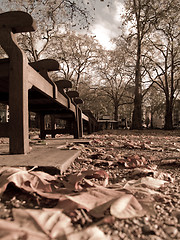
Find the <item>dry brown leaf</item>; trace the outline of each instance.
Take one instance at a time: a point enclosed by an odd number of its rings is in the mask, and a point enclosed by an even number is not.
[[[113,202],[116,201],[114,200],[118,198],[114,198],[102,204],[97,206],[98,207],[95,207],[89,211],[89,214],[93,216],[93,217],[100,218],[104,217],[105,215],[106,210],[108,210]]]
[[[89,227],[84,230],[83,230],[79,232],[74,233],[67,236],[67,240],[110,240],[110,237],[105,235],[98,227],[94,226],[93,227]]]
[[[4,240],[10,239],[43,240],[59,239],[60,240],[67,239],[65,236],[73,232],[72,224],[71,223],[71,219],[59,211],[47,210],[43,210],[21,209],[13,209],[14,222],[7,221],[3,220],[0,220],[0,238]]]
[[[155,172],[154,170],[146,168],[134,168],[132,172],[130,173],[130,177],[133,178],[148,176],[154,176]]]
[[[91,187],[90,181],[86,181],[85,180],[83,184],[82,181],[86,177],[90,178],[105,179],[103,180],[103,184],[105,187],[108,183],[108,179],[109,177],[107,173],[103,170],[97,169],[99,170],[92,170],[84,171],[78,175],[71,175],[68,182],[63,182],[66,188],[67,189],[60,189],[58,188],[58,184],[56,183],[57,179],[57,178],[46,173],[42,172],[32,172],[34,171],[29,172],[18,168],[2,168],[1,171],[0,181],[1,181],[0,185],[2,194],[6,188],[8,184],[8,183],[12,182],[18,187],[30,192],[35,192],[44,197],[49,198],[55,199],[59,199],[62,195],[72,193],[72,190],[81,190],[83,189],[83,185],[85,182],[86,186],[84,187]]]
[[[94,162],[94,166],[103,166],[101,165],[106,166],[110,166],[114,164],[115,163],[111,160],[104,160],[96,159],[95,164]]]
[[[65,236],[66,235],[73,231],[73,229],[71,223],[71,219],[65,215],[60,211],[55,211],[51,209],[47,210],[42,210],[22,209],[13,209],[13,215],[16,222],[20,226],[26,229],[32,230],[34,232],[39,232],[45,234],[45,236],[51,239],[66,239]]]
[[[61,198],[60,198],[57,204],[54,208],[55,209],[59,209],[63,211],[63,213],[68,214],[66,215],[71,216],[73,215],[75,210],[78,209],[84,209],[88,210],[84,204],[83,206],[83,202],[82,200],[82,204],[78,202],[76,202],[72,200],[65,197]]]
[[[159,163],[162,165],[170,165],[173,164],[171,165],[178,163],[180,163],[180,159],[178,159],[174,158],[173,160],[173,158],[171,159],[163,160]]]
[[[63,189],[58,190],[58,183],[56,187],[56,183],[57,179],[56,177],[41,171],[29,171],[23,170],[19,168],[7,167],[3,167],[0,171],[0,195],[1,193],[2,195],[6,188],[9,183],[14,183],[17,187],[29,192],[35,192],[44,197],[55,199],[58,199],[63,193],[67,193],[67,190]]]
[[[124,145],[125,148],[135,149],[139,149],[142,147],[138,145],[137,142],[130,141],[132,142],[125,142]]]
[[[69,214],[73,211],[78,208],[82,208],[88,210],[86,211],[91,211],[90,214],[96,217],[103,217],[104,215],[104,211],[109,207],[108,202],[112,200],[112,199],[116,199],[124,194],[125,194],[126,190],[122,191],[118,191],[100,186],[95,185],[97,186],[96,187],[88,188],[85,193],[85,191],[83,191],[73,195],[66,195],[67,200],[59,200],[59,202],[56,208],[64,209],[65,212]]]
[[[99,169],[95,170],[91,170],[83,171],[81,173],[77,174],[70,175],[67,182],[65,181],[62,183],[64,184],[66,188],[74,190],[83,190],[81,189],[89,187],[92,185],[87,185],[87,181],[84,182],[86,182],[86,186],[84,186],[83,181],[85,178],[89,178],[104,179],[103,184],[103,186],[106,186],[108,183],[109,176],[106,172],[106,171]]]
[[[15,222],[4,220],[0,219],[0,239],[3,240],[15,239],[32,240],[49,240],[49,238],[43,233],[39,232],[35,232],[30,229],[24,228],[20,226]]]
[[[110,207],[110,211],[111,215],[112,215],[120,219],[123,219],[136,217],[143,216],[146,212],[138,201],[134,196],[129,194],[126,194],[117,199],[112,203]]]
[[[151,148],[148,144],[143,142],[144,143],[140,143],[142,144],[140,145],[142,149],[152,150],[151,149]]]
[[[147,165],[147,161],[146,160],[143,156],[140,156],[136,154],[135,155],[129,156],[128,155],[127,159],[125,163],[125,167],[130,168],[142,167],[146,165]]]
[[[127,182],[124,186],[124,188],[129,189],[131,187],[146,187],[148,188],[157,190],[158,189],[165,184],[169,182],[160,179],[156,179],[152,177],[143,177],[136,180],[131,180]]]
[[[160,172],[162,171],[152,169],[144,168],[136,168],[135,170],[134,168],[134,172],[133,170],[130,175],[132,178],[136,177],[140,176],[138,177],[153,176],[151,177],[155,178],[171,182],[174,182],[174,180],[172,176],[168,173]]]
[[[122,192],[111,189],[105,188],[105,187],[94,184],[93,183],[93,187],[86,189],[86,191],[84,191],[71,195],[66,195],[66,198],[76,202],[84,206],[87,206],[87,210],[88,208],[89,210],[103,203],[112,199],[112,198],[116,198],[120,196],[120,195],[124,193]]]

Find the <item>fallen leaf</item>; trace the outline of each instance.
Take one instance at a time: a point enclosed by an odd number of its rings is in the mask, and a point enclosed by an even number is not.
[[[151,150],[151,147],[147,144],[143,142],[142,144],[141,142],[141,148],[144,149]]]
[[[110,207],[110,211],[111,215],[112,215],[120,219],[123,219],[137,217],[142,216],[146,213],[141,205],[138,201],[134,196],[129,194],[125,194],[113,202]]]
[[[94,166],[110,166],[114,164],[114,162],[110,160],[104,160],[96,159],[95,164],[94,162]]]
[[[180,165],[180,159],[175,159],[177,158],[173,159],[174,158],[171,159],[163,160],[159,163],[162,165]]]
[[[95,210],[91,212],[95,212],[96,216],[99,217],[104,216],[104,211],[102,207],[99,208],[101,209],[96,211],[97,207],[107,203],[108,202],[113,199],[115,199],[125,194],[125,190],[121,192],[122,191],[117,191],[112,189],[104,188],[106,187],[95,185],[94,183],[94,187],[88,188],[84,191],[83,191],[69,195],[65,195],[63,199],[59,199],[58,205],[54,208],[59,208],[68,213],[68,214],[78,208],[82,208],[87,210],[88,211],[95,209]]]
[[[157,169],[153,167],[154,168],[136,168],[128,175],[132,178],[137,178],[135,179],[142,177],[150,176],[156,179],[156,178],[159,179],[171,182],[174,182],[174,178],[168,173],[163,172],[159,170],[155,170]]]
[[[130,168],[134,168],[142,166],[140,167],[142,167],[146,165],[147,165],[147,161],[146,160],[143,156],[138,156],[140,155],[134,154],[136,155],[128,156],[126,161],[125,162],[125,167]]]
[[[89,211],[89,214],[93,216],[93,217],[100,218],[104,217],[105,215],[106,210],[108,210],[113,202],[114,202],[116,198],[114,198],[102,204],[95,207]]]
[[[20,227],[14,222],[1,219],[0,220],[0,238],[1,240],[16,239],[25,239],[30,240],[30,238],[28,238],[28,233]],[[45,236],[43,233],[42,235],[40,234],[42,236],[35,236],[37,240],[42,240]],[[44,238],[45,240],[48,238]],[[32,235],[34,235],[33,232]]]
[[[84,230],[83,230],[79,232],[74,233],[67,236],[67,240],[110,240],[110,237],[105,235],[98,227],[94,226],[95,227],[89,227]]]
[[[159,179],[156,179],[152,177],[143,177],[136,180],[131,180],[127,182],[124,186],[124,188],[128,189],[130,186],[137,187],[148,187],[148,188],[157,190],[158,189],[166,183],[168,183],[167,181]]]
[[[55,209],[59,209],[63,211],[63,213],[64,213],[71,217],[74,213],[75,210],[78,209],[84,209],[88,210],[84,204],[83,206],[83,200],[82,203],[74,201],[71,199],[65,198],[67,197],[63,197],[61,198],[60,198],[57,204],[54,208]]]
[[[13,182],[17,187],[25,189],[30,189],[30,187],[32,184],[34,188],[40,189],[46,191],[51,191],[51,187],[50,181],[54,181],[58,180],[53,176],[44,172],[36,172],[23,170],[19,168],[5,167],[3,167],[0,171],[0,179],[1,185],[0,183],[1,188],[6,188],[8,183]]]
[[[28,229],[34,232],[37,232],[45,234],[45,236],[51,239],[66,239],[63,237],[73,231],[72,225],[71,223],[71,219],[64,214],[60,211],[55,211],[51,209],[42,210],[22,209],[13,209],[13,214],[15,222],[20,226],[24,228],[24,229]]]
[[[86,178],[90,178],[103,179],[103,186],[106,186],[108,183],[109,176],[106,172],[106,171],[99,169],[95,170],[91,170],[83,171],[81,173],[75,174],[69,176],[68,181],[64,181],[63,184],[64,184],[66,188],[74,190],[81,190],[85,187],[86,188],[83,183],[83,180]],[[90,184],[89,187],[91,186]]]
[[[56,177],[44,172],[40,171],[29,171],[23,170],[19,168],[8,167],[4,167],[0,169],[0,194],[1,196],[6,189],[9,183],[13,183],[19,188],[23,189],[28,192],[35,192],[44,197],[55,199],[57,199],[62,195],[60,194],[68,191],[64,189],[60,190],[59,190],[57,182],[58,180]]]
[[[11,239],[42,240],[58,239],[65,240],[67,235],[73,232],[72,224],[71,223],[71,219],[59,211],[47,210],[42,210],[22,209],[13,209],[13,213],[14,221],[0,220],[0,239],[4,240]]]

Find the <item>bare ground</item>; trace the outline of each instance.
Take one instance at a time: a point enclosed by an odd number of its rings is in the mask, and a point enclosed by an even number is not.
[[[81,155],[70,167],[63,175],[64,180],[71,175],[87,170],[92,170],[101,169],[107,173],[109,178],[108,186],[118,183],[122,183],[134,179],[139,179],[143,174],[148,175],[141,170],[146,169],[150,170],[149,177],[155,171],[164,176],[168,183],[164,185],[157,190],[161,197],[156,197],[154,203],[154,214],[146,214],[140,217],[120,219],[115,217],[106,223],[105,218],[96,218],[91,216],[87,213],[78,208],[71,219],[74,227],[74,231],[79,231],[94,223],[110,239],[114,240],[118,239],[133,240],[149,240],[180,239],[180,130],[169,131],[157,130],[145,130],[141,131],[121,130],[108,130],[86,137],[91,140],[91,144],[82,146],[74,145],[75,148],[81,147],[82,151]],[[45,207],[51,208],[58,204],[56,200],[45,198],[25,192],[16,188],[14,184],[10,184],[0,199],[0,218],[3,219],[13,221],[12,208],[22,208],[41,209]],[[134,175],[135,169],[141,169],[139,174]],[[101,184],[100,180],[94,179],[96,183]],[[105,217],[111,214],[106,210]]]

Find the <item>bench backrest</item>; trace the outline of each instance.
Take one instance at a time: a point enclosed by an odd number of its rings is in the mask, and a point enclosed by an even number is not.
[[[0,14],[0,28],[7,28],[11,29],[13,33],[29,32],[34,31],[36,30],[36,26],[35,22],[31,16],[28,13],[20,11],[9,11],[11,12],[7,12]]]

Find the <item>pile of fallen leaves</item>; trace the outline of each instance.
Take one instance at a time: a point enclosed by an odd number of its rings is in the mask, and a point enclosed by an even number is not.
[[[123,235],[119,235],[119,238],[114,238],[110,234],[106,234],[102,227],[104,225],[112,226],[117,221],[146,217],[157,214],[155,206],[158,204],[171,202],[169,196],[163,192],[169,185],[174,183],[174,179],[169,173],[159,170],[152,159],[140,151],[139,153],[126,151],[128,149],[134,150],[157,151],[155,152],[164,151],[164,147],[155,145],[150,139],[144,138],[133,140],[126,136],[122,137],[115,135],[105,134],[91,136],[89,145],[78,144],[71,144],[66,146],[67,149],[81,149],[82,154],[66,173],[60,174],[50,174],[44,171],[40,171],[37,166],[32,169],[24,168],[16,168],[4,167],[0,168],[0,188],[1,206],[5,206],[6,210],[1,214],[0,225],[0,239],[51,239],[84,240],[88,239],[95,240],[102,239],[124,239]],[[180,147],[176,145],[177,153]],[[167,235],[170,239],[171,235]]]

